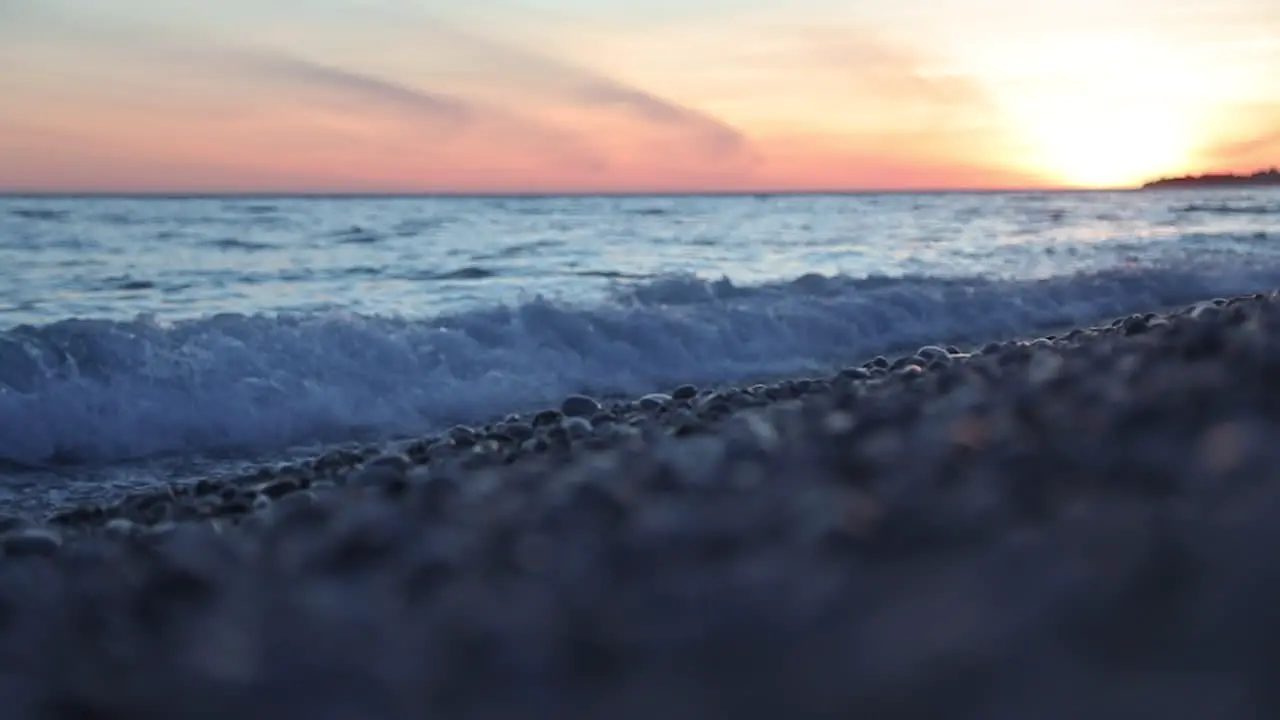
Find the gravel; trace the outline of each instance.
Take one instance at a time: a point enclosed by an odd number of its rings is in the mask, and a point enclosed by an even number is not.
[[[898,358],[876,358],[834,374],[738,388],[681,387],[628,402],[573,396],[556,408],[387,448],[353,448],[239,477],[212,478],[99,505],[62,510],[43,523],[5,517],[0,530],[0,703],[5,718],[609,718],[1257,718],[1280,716],[1280,566],[1269,556],[1280,531],[1280,296],[1261,293],[1049,336],[969,348],[928,346]]]

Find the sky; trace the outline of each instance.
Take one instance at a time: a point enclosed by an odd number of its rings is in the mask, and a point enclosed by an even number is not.
[[[1280,164],[1280,3],[1275,0],[420,0],[220,0],[215,4],[156,0],[0,0],[0,190],[94,192],[712,192],[1129,187],[1160,176],[1258,169]]]

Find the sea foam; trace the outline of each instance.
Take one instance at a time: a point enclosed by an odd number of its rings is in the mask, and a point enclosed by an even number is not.
[[[250,453],[304,443],[427,432],[458,422],[481,422],[507,411],[533,409],[574,391],[641,393],[686,381],[705,384],[831,369],[891,350],[941,340],[976,342],[1050,326],[1093,322],[1104,317],[1280,285],[1280,268],[1240,265],[1187,269],[1134,269],[1034,280],[972,278],[803,276],[784,282],[754,286],[675,275],[636,285],[617,285],[607,303],[579,306],[538,297],[519,303],[427,318],[379,317],[340,312],[282,315],[219,315],[167,324],[145,316],[126,322],[74,318],[40,326],[20,326],[0,333],[0,458],[16,464],[101,463],[166,454]]]

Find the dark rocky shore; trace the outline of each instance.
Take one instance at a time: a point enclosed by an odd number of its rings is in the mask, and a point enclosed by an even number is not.
[[[1248,174],[1216,173],[1165,178],[1145,183],[1140,187],[1143,189],[1186,189],[1280,187],[1280,171],[1273,167]]]
[[[1280,505],[1280,293],[1207,302],[1178,312],[1123,317],[1106,326],[977,348],[927,347],[902,359],[878,358],[835,375],[711,392],[689,386],[626,402],[570,397],[557,409],[376,451],[356,447],[245,477],[210,479],[102,506],[63,510],[42,523],[0,518],[0,718],[308,718],[521,718],[626,720],[728,718],[1266,718],[1280,715]]]

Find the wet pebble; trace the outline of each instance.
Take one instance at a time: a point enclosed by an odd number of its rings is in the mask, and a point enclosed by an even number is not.
[[[477,441],[477,435],[475,430],[469,427],[460,425],[452,427],[448,434],[449,440],[456,446],[460,448],[469,448],[475,445]]]
[[[661,393],[652,393],[643,396],[637,401],[641,410],[645,412],[653,412],[668,406],[674,399],[672,396]]]
[[[564,416],[572,418],[589,418],[593,415],[601,410],[599,402],[592,398],[584,395],[572,395],[565,398],[561,404],[560,411]]]
[[[9,531],[0,537],[0,547],[3,551],[5,556],[15,558],[52,556],[62,547],[63,541],[61,535],[52,528],[30,527]]]
[[[671,396],[674,400],[681,401],[694,399],[698,394],[699,390],[695,385],[689,384],[685,384],[677,387],[672,391]]]
[[[538,412],[535,416],[532,424],[535,429],[557,425],[562,421],[564,415],[558,410],[549,409]]]

